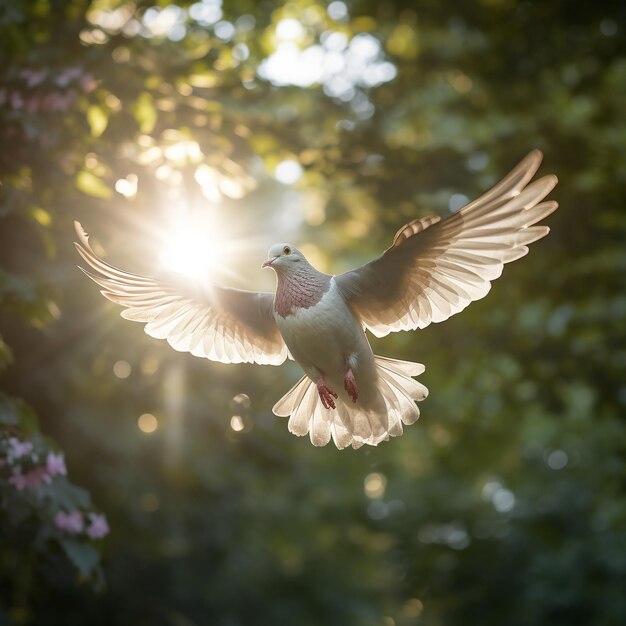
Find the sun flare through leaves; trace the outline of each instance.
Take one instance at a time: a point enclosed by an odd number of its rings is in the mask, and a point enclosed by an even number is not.
[[[174,227],[165,238],[164,245],[159,257],[160,263],[165,269],[185,275],[195,279],[207,278],[217,270],[223,262],[223,257],[226,251],[216,223],[209,223],[205,220],[189,220]]]

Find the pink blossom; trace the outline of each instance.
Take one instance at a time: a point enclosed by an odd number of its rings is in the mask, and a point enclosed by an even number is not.
[[[33,446],[31,442],[25,441],[23,442],[13,437],[8,440],[9,448],[8,456],[10,460],[18,459],[29,454],[33,450]]]
[[[58,74],[55,79],[56,84],[62,87],[66,86],[73,80],[78,78],[82,75],[83,71],[80,67],[74,67],[65,69],[62,73]]]
[[[108,523],[104,514],[89,513],[89,517],[90,523],[86,530],[88,536],[93,539],[98,539],[107,535],[110,531]]]
[[[19,474],[15,474],[9,478],[9,483],[14,485],[18,491],[22,491],[27,485],[27,479],[26,475]]]
[[[68,513],[61,511],[57,513],[54,520],[56,527],[70,534],[78,534],[84,529],[84,522],[82,513],[76,509],[75,511]]]
[[[17,110],[22,108],[24,103],[23,99],[19,93],[15,92],[11,94],[10,103],[12,108]]]
[[[31,452],[33,448],[33,444],[29,441],[21,441],[15,437],[11,437],[9,440],[9,455],[16,459],[25,456]]]
[[[91,74],[87,73],[81,77],[80,82],[80,86],[85,93],[90,93],[97,87],[97,83]]]
[[[56,454],[50,451],[47,456],[46,468],[48,473],[51,477],[59,475],[67,475],[67,471],[64,457],[63,453]]]
[[[37,86],[39,84],[46,78],[48,74],[47,70],[36,71],[28,70],[22,70],[21,75],[26,81],[28,86],[31,87]]]
[[[17,473],[9,478],[9,483],[14,485],[17,490],[21,491],[27,488],[38,488],[44,482],[49,483],[51,479],[45,466],[41,466],[33,469],[25,474]]]
[[[55,111],[66,111],[75,99],[75,93],[72,89],[65,93],[59,92],[50,92],[40,100],[40,107],[42,110]]]

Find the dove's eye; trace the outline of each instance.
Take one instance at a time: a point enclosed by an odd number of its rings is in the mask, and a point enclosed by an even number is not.
[[[289,246],[285,246],[283,250],[283,252],[285,255],[289,255],[291,252],[291,248]]]

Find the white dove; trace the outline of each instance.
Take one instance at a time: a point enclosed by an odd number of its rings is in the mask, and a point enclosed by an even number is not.
[[[292,356],[306,374],[273,408],[275,415],[289,417],[288,429],[299,437],[308,434],[314,446],[325,446],[332,438],[338,449],[376,444],[403,433],[403,425],[413,424],[420,414],[416,403],[428,395],[426,387],[412,378],[424,372],[424,365],[374,355],[364,330],[369,330],[379,338],[395,331],[417,329],[448,318],[487,294],[493,281],[501,275],[504,264],[528,254],[527,245],[549,234],[549,227],[534,225],[557,209],[556,201],[541,202],[558,182],[556,176],[546,176],[530,183],[543,158],[536,149],[496,186],[443,221],[434,216],[413,220],[398,231],[391,246],[379,257],[357,269],[333,277],[316,270],[290,242],[273,245],[263,266],[274,270],[278,281],[275,294],[244,291],[216,286],[187,289],[174,277],[159,280],[117,270],[94,253],[80,224],[76,221],[77,250],[96,273],[82,270],[103,288],[102,295],[126,308],[121,314],[124,318],[145,323],[145,332],[154,337],[164,339],[175,349],[224,363],[253,363],[279,365]]]

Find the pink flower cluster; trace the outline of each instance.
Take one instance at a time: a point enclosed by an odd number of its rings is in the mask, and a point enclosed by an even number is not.
[[[76,510],[68,513],[59,510],[55,517],[55,524],[57,528],[71,535],[76,535],[84,531],[90,539],[97,539],[105,537],[110,531],[110,530],[105,514],[88,513],[86,516],[88,521],[87,524],[84,516],[80,511]]]
[[[21,466],[15,466],[12,475],[7,481],[19,491],[29,488],[38,488],[44,483],[50,483],[53,477],[61,475],[67,475],[67,471],[63,453],[57,453],[49,452],[46,458],[46,464],[37,466],[23,474]],[[8,439],[8,447],[7,462],[11,464],[20,459],[30,454],[33,449],[32,443],[27,441],[22,442],[14,438]]]
[[[59,91],[53,91],[44,95],[35,95],[27,97],[22,93],[18,91],[9,92],[5,89],[0,89],[0,105],[8,102],[11,108],[15,110],[19,110],[23,109],[29,113],[33,114],[39,111],[66,111],[76,98],[76,91],[70,90],[64,93]]]
[[[33,442],[25,440],[21,440],[16,437],[10,437],[6,439],[0,439],[0,469],[4,467],[9,475],[6,482],[20,492],[26,490],[36,490],[44,484],[50,484],[56,476],[67,476],[67,470],[63,453],[37,451]],[[109,534],[110,530],[105,514],[78,510],[68,511],[58,510],[52,521],[57,529],[68,535],[85,535],[91,539],[100,539]],[[49,493],[43,492],[44,497],[53,497],[53,491]],[[41,459],[45,453],[45,459]]]
[[[27,488],[39,488],[43,482],[50,483],[50,478],[44,466],[40,466],[35,468],[24,474],[17,472],[12,475],[9,479],[9,483],[15,486],[15,487],[19,492]]]
[[[21,441],[14,437],[8,439],[8,445],[7,458],[10,463],[14,460],[19,459],[28,455],[32,452],[33,446],[31,442],[25,441]]]
[[[91,74],[85,71],[80,67],[69,67],[55,74],[47,69],[37,70],[33,70],[25,69],[20,72],[20,76],[26,83],[29,88],[33,88],[43,83],[49,76],[57,86],[61,88],[67,87],[70,83],[75,82],[83,92],[89,93],[95,89],[96,83]]]
[[[22,89],[10,90],[6,88],[0,89],[0,105],[7,103],[14,110],[24,110],[29,113],[33,114],[39,111],[67,111],[76,99],[78,92],[90,93],[96,88],[97,84],[92,75],[79,67],[71,67],[54,74],[47,69],[33,70],[25,69],[20,72],[20,76],[25,82],[26,90]],[[49,77],[58,89],[53,88],[46,91],[43,83]],[[69,87],[74,82],[74,88]]]

